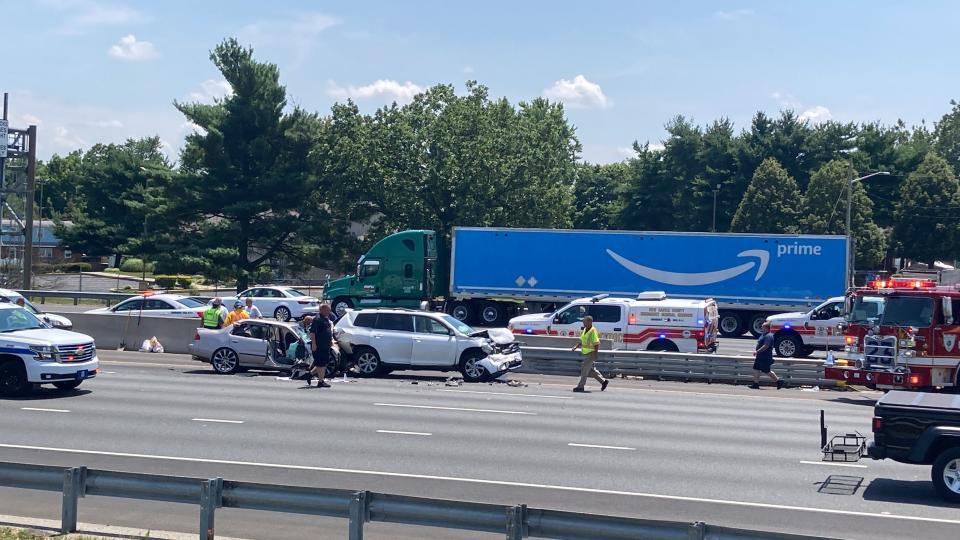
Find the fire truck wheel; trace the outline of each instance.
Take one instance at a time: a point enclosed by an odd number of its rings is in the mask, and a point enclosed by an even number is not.
[[[956,503],[960,501],[960,447],[954,447],[946,449],[938,455],[933,464],[931,475],[932,481],[937,491],[945,500]]]
[[[775,337],[774,349],[778,356],[791,358],[792,357],[799,357],[805,349],[804,345],[800,337],[794,334],[783,334]]]

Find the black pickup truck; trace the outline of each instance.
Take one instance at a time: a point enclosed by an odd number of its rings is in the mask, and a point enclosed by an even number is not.
[[[909,464],[932,465],[931,479],[936,489],[943,498],[952,502],[960,502],[960,395],[895,391],[891,391],[883,396],[876,404],[872,425],[874,439],[866,445],[866,454],[873,459],[888,459]]]

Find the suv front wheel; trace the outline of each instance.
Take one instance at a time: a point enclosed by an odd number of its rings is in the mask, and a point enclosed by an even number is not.
[[[28,381],[26,371],[23,365],[16,361],[0,361],[0,396],[18,396],[26,394],[33,385]]]
[[[460,370],[466,382],[480,382],[489,376],[488,372],[479,362],[486,357],[482,352],[476,351],[469,351],[464,354],[460,364]]]
[[[960,447],[949,448],[939,454],[933,464],[931,474],[933,483],[940,496],[948,501],[955,503],[960,502]]]

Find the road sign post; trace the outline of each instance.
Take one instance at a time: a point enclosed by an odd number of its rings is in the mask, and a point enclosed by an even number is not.
[[[7,157],[8,143],[8,139],[9,125],[8,120],[4,119],[0,119],[0,159],[3,159]]]

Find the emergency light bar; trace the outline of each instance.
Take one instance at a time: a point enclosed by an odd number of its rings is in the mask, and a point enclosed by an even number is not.
[[[875,289],[896,288],[907,288],[911,289],[932,288],[937,287],[936,281],[927,279],[917,279],[891,278],[893,279],[883,280],[883,279],[871,281],[869,285],[870,287]]]

